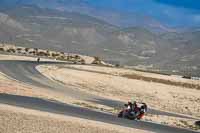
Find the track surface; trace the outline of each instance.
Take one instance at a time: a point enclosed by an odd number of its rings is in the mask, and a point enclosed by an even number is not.
[[[8,95],[0,94],[0,103],[23,107],[33,109],[49,112],[60,114],[68,115],[88,119],[110,123],[130,127],[152,131],[162,133],[193,133],[193,131],[166,126],[147,122],[139,121],[132,121],[116,118],[116,116],[110,114],[106,114],[101,112],[92,111],[87,109],[76,107],[68,105],[44,100],[35,98],[25,97],[12,95]],[[79,91],[73,88],[64,86],[50,80],[37,71],[35,67],[40,64],[40,65],[45,64],[57,64],[59,65],[64,63],[42,62],[38,63],[31,61],[0,61],[0,71],[13,78],[19,81],[36,86],[45,88],[50,89],[54,91],[63,93],[74,98],[90,101],[113,107],[114,106],[122,106],[123,104],[122,102],[110,100],[111,99],[105,99],[98,96],[92,95],[85,93]],[[184,117],[185,116],[180,116],[175,114],[164,112],[154,110],[150,110],[151,113],[164,115]]]

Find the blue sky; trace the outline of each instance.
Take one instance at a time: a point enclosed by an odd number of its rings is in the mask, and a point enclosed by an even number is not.
[[[150,16],[164,24],[169,26],[172,27],[193,27],[200,26],[200,0],[84,0],[87,1],[92,5],[101,8],[105,8],[119,10],[119,11],[137,13],[144,15]]]

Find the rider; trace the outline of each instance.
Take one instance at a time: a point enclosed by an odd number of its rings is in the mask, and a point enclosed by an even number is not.
[[[131,101],[128,101],[128,102],[127,106],[128,104],[127,108],[130,112],[133,111],[133,105]]]
[[[40,61],[40,57],[38,57],[37,60],[38,64]]]
[[[136,101],[133,102],[133,103],[129,101],[128,102],[127,106],[128,104],[127,108],[129,111],[128,112],[137,116],[140,112],[140,108],[138,106]]]
[[[137,101],[134,101],[133,106],[133,110],[136,114],[139,110],[139,108],[136,102]]]
[[[135,100],[133,103],[130,101],[128,101],[127,108],[128,110],[129,108],[130,112],[135,111],[133,112],[138,111],[139,108]]]

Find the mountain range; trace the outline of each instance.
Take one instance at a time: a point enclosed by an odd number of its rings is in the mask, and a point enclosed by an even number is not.
[[[178,73],[178,74],[200,76],[200,45],[198,44],[200,35],[200,30],[196,29],[188,30],[184,32],[178,32],[164,26],[160,23],[150,17],[131,13],[129,14],[113,10],[108,10],[100,11],[90,6],[82,0],[11,0],[2,0],[0,3],[0,40],[3,42],[13,43],[21,46],[57,50],[65,52],[79,53],[94,56],[98,56],[107,61],[117,63],[122,65],[137,66],[142,66],[148,69],[153,69]]]

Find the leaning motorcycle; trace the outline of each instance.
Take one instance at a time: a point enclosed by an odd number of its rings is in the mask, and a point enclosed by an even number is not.
[[[124,108],[124,109],[119,112],[118,117],[120,118],[124,118],[132,120],[138,120],[142,119],[147,111],[147,107],[146,103],[139,103],[137,109],[137,110],[130,111],[130,109]],[[125,104],[125,107],[129,106],[126,104]]]

